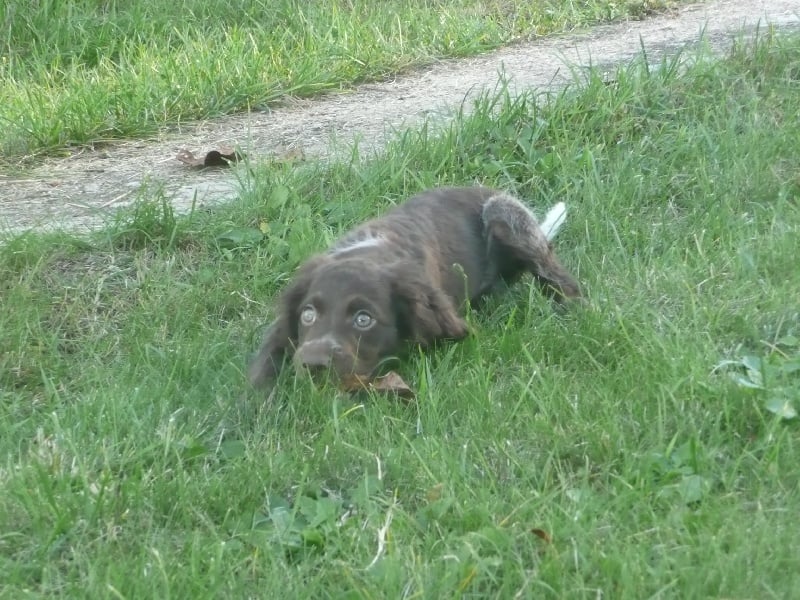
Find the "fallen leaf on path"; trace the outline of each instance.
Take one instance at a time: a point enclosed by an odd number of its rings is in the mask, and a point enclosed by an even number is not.
[[[176,159],[191,167],[229,166],[232,163],[242,160],[245,157],[239,152],[233,148],[229,147],[222,147],[210,151],[202,158],[196,157],[192,151],[185,149],[181,149],[176,156]]]

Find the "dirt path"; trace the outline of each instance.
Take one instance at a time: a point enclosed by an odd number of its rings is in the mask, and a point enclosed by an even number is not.
[[[220,146],[238,144],[253,159],[302,151],[307,157],[322,156],[331,151],[331,140],[348,143],[357,138],[365,150],[379,147],[392,127],[413,124],[428,116],[447,115],[447,109],[497,83],[501,69],[510,79],[512,88],[551,88],[570,82],[569,65],[611,65],[631,59],[644,48],[653,63],[671,51],[697,42],[704,28],[706,40],[716,49],[728,48],[732,37],[743,28],[749,32],[768,23],[778,28],[800,27],[800,0],[717,0],[683,7],[673,13],[644,20],[597,27],[583,34],[561,36],[504,49],[472,59],[446,61],[392,82],[364,85],[351,92],[298,102],[270,111],[190,124],[154,139],[118,143],[96,151],[83,149],[66,158],[49,159],[23,177],[0,176],[0,234],[35,227],[62,227],[81,229],[99,224],[102,216],[131,200],[144,180],[161,181],[177,210],[187,210],[196,194],[198,206],[221,201],[236,194],[236,178],[230,170],[193,170],[174,159],[182,147],[201,153]]]

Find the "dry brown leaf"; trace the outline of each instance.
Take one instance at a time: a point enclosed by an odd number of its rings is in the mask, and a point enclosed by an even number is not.
[[[176,159],[191,167],[229,166],[231,163],[236,162],[245,158],[242,154],[233,148],[229,147],[222,147],[210,151],[202,158],[196,157],[192,151],[185,149],[181,149],[176,156]]]
[[[549,544],[552,543],[552,538],[550,534],[546,531],[538,528],[531,529],[531,533],[532,533]]]
[[[355,392],[366,388],[368,381],[365,377],[353,374],[348,374],[341,377],[340,387],[345,391],[350,392]]]
[[[379,392],[395,393],[401,398],[412,401],[415,397],[415,393],[405,382],[400,375],[393,371],[389,371],[385,375],[371,379],[355,374],[347,376],[342,379],[342,386],[345,391],[354,392],[362,390],[371,390]]]

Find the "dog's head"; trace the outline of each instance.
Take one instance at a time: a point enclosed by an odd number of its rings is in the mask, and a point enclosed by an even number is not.
[[[400,299],[393,296],[393,284],[386,270],[366,261],[345,260],[331,262],[316,268],[302,296],[299,289],[296,297],[300,298],[291,311],[294,326],[291,332],[296,344],[293,360],[296,367],[303,367],[313,371],[331,368],[340,376],[348,374],[370,375],[382,360],[394,354],[404,336],[404,324],[399,303]]]
[[[431,288],[419,274],[401,265],[385,265],[361,258],[336,259],[320,254],[305,264],[282,295],[278,314],[269,329],[259,352],[250,365],[249,374],[251,382],[257,387],[276,375],[284,359],[291,356],[295,367],[316,371],[332,371],[340,377],[352,374],[364,376],[373,375],[385,360],[396,355],[407,339],[424,345],[440,337],[460,338],[466,335],[466,324],[453,312],[451,303],[441,296],[441,292]]]

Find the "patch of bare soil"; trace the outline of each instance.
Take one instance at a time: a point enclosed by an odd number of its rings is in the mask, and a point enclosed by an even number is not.
[[[389,82],[360,86],[352,91],[311,100],[291,102],[268,112],[254,112],[211,121],[192,123],[153,139],[117,143],[95,150],[84,148],[65,158],[49,158],[23,176],[0,176],[0,235],[30,228],[60,227],[79,230],[97,226],[113,210],[131,201],[145,182],[160,182],[177,211],[185,211],[196,201],[197,207],[227,200],[238,194],[234,169],[192,169],[175,158],[181,150],[188,149],[199,155],[224,146],[238,146],[253,162],[281,155],[323,157],[332,153],[335,139],[339,148],[357,142],[364,151],[378,150],[394,129],[413,125],[426,118],[447,118],[450,109],[497,85],[501,71],[510,83],[510,89],[555,89],[574,80],[570,70],[591,65],[608,68],[629,60],[644,50],[652,63],[671,53],[703,41],[722,52],[740,32],[749,35],[764,27],[787,28],[800,26],[800,0],[716,0],[682,7],[670,13],[643,20],[596,27],[587,32],[560,36],[510,47],[472,59],[445,61]]]

